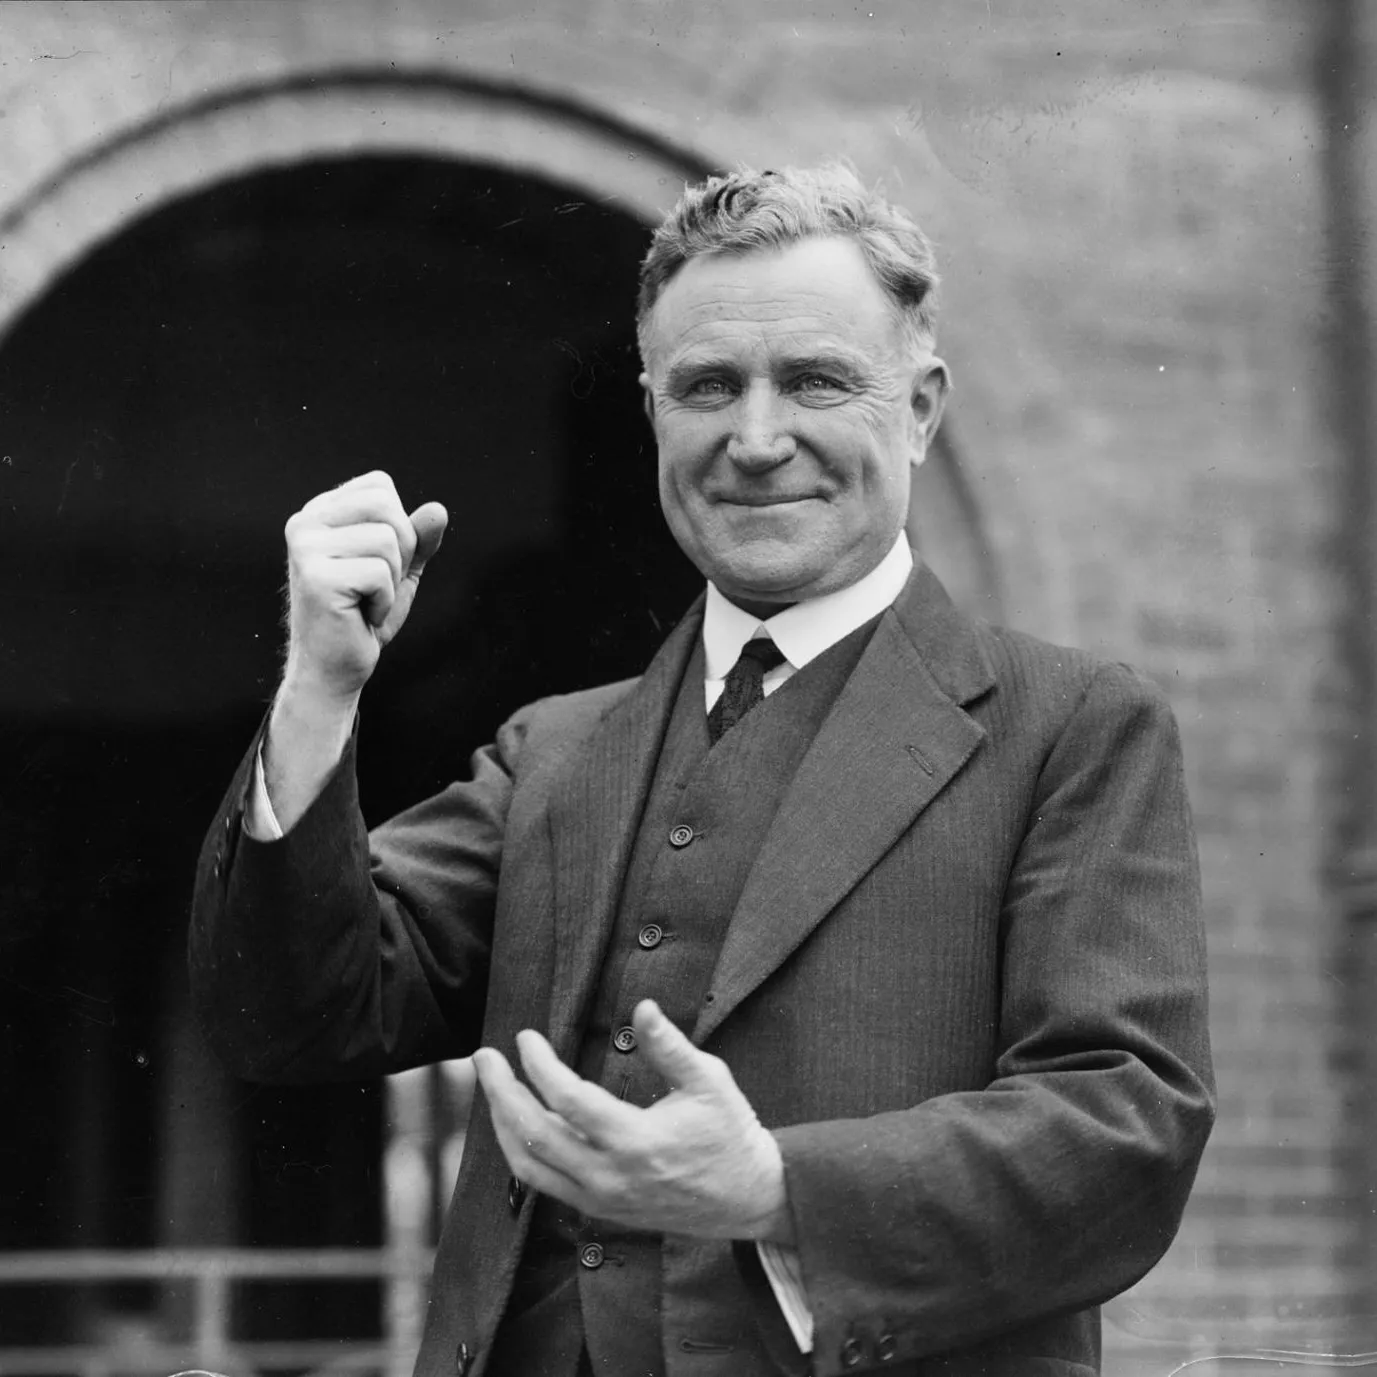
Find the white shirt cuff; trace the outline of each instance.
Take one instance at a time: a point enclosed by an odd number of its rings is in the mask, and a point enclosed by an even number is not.
[[[806,1298],[799,1255],[796,1249],[768,1242],[758,1242],[757,1249],[764,1271],[800,1351],[804,1353],[811,1353],[813,1346],[814,1320]]]
[[[267,842],[281,839],[284,834],[270,802],[265,777],[262,747],[261,743],[256,754],[254,776],[244,814],[244,829],[253,840]]]

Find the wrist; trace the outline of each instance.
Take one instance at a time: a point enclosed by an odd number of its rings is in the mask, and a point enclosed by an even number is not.
[[[316,692],[311,686],[285,679],[273,703],[263,748],[264,778],[268,800],[283,833],[288,832],[316,798],[342,758],[351,737],[359,695],[355,693],[342,698],[329,692]]]
[[[362,686],[343,688],[332,685],[316,676],[297,669],[289,658],[272,706],[272,720],[274,725],[281,723],[295,731],[339,734],[342,728],[345,739],[351,730],[361,696]]]
[[[762,1128],[761,1133],[761,1154],[762,1166],[757,1192],[753,1192],[754,1199],[759,1202],[760,1209],[749,1236],[754,1242],[793,1246],[796,1240],[792,1214],[789,1205],[781,1152],[772,1134]]]

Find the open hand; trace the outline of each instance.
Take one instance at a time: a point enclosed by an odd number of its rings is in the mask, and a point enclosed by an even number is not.
[[[628,1104],[567,1068],[541,1034],[526,1029],[516,1036],[522,1065],[537,1094],[518,1081],[504,1055],[491,1048],[480,1049],[473,1060],[489,1104],[498,1141],[514,1174],[528,1186],[555,1197],[590,1216],[641,1230],[711,1238],[792,1241],[780,1150],[737,1086],[725,1062],[696,1048],[651,1000],[644,1000],[635,1009],[632,1020],[640,1048],[672,1089],[648,1109]]]

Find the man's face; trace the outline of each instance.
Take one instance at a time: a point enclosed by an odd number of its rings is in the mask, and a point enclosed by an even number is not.
[[[729,597],[744,605],[799,601],[849,586],[874,568],[893,545],[907,515],[911,475],[937,428],[948,385],[945,366],[929,354],[917,359],[906,343],[894,309],[853,241],[827,237],[739,255],[709,255],[688,260],[666,286],[647,322],[643,384],[658,445],[660,500],[673,535],[695,565]]]

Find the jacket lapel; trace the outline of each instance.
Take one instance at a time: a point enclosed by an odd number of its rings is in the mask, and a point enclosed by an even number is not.
[[[900,599],[880,620],[866,650],[804,760],[783,801],[735,911],[711,984],[715,1000],[702,1011],[692,1036],[700,1045],[741,1001],[766,979],[865,875],[971,756],[985,733],[961,707],[989,690],[994,680],[969,622],[956,610],[934,577],[920,563]]]
[[[698,600],[664,643],[635,687],[610,710],[570,762],[553,796],[550,815],[555,873],[555,958],[548,1036],[555,1049],[566,1058],[574,1052],[576,1035],[599,974],[603,953],[615,921],[617,904],[635,836],[679,686],[700,633],[703,599]]]

